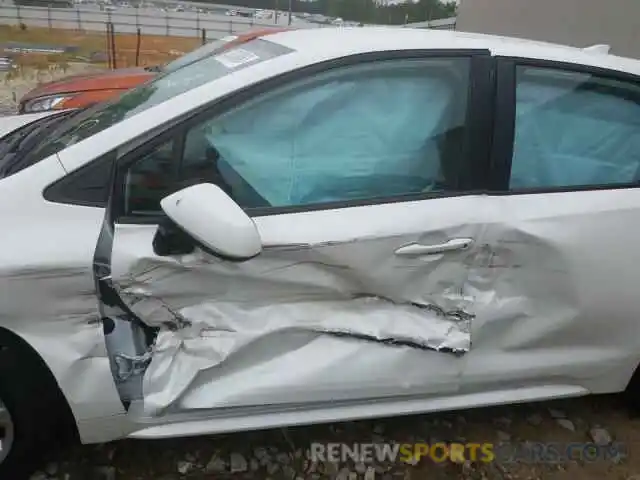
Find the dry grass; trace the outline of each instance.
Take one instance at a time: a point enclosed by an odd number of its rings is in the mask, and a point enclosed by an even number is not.
[[[50,46],[78,46],[78,51],[72,54],[53,55],[33,54],[21,54],[18,63],[39,68],[46,68],[45,65],[52,64],[64,65],[74,58],[81,57],[89,57],[93,52],[107,52],[107,39],[106,32],[82,31],[28,27],[24,30],[14,26],[0,25],[0,44],[11,42],[38,44]],[[198,47],[201,42],[199,38],[171,37],[150,35],[141,35],[139,64],[144,66],[160,64],[171,60]],[[137,39],[135,34],[116,34],[115,40],[116,52],[116,67],[127,67],[135,65]]]

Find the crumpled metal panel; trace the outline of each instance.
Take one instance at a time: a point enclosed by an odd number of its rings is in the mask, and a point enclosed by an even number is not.
[[[255,403],[255,395],[242,402],[219,383],[226,375],[201,375],[204,371],[235,364],[236,370],[243,361],[244,386],[259,385],[268,371],[273,383],[259,386],[276,392],[312,384],[319,368],[336,368],[345,360],[340,351],[346,351],[349,355],[369,355],[380,350],[381,345],[395,349],[398,356],[406,354],[406,347],[439,350],[445,347],[462,352],[469,348],[469,318],[453,320],[430,310],[408,305],[399,306],[379,298],[362,298],[352,300],[319,302],[306,302],[249,306],[230,303],[207,303],[182,309],[180,313],[186,318],[199,318],[175,331],[163,329],[157,338],[144,380],[144,397],[147,410],[165,408],[193,388],[198,388],[205,378],[210,391],[201,399],[207,406],[244,403]],[[372,369],[378,360],[374,355],[369,361]],[[351,368],[346,365],[341,377],[346,381],[345,375]],[[286,379],[284,383],[275,378],[281,375]],[[182,403],[193,403],[191,396]],[[378,345],[366,344],[379,341]],[[303,367],[294,372],[296,366]]]
[[[131,312],[149,326],[160,328],[150,352],[137,358],[146,368],[142,382],[145,415],[158,415],[164,412],[296,402],[315,402],[356,395],[361,398],[398,394],[398,386],[404,384],[406,394],[413,388],[443,390],[454,388],[421,364],[433,355],[444,356],[450,362],[452,354],[463,354],[471,348],[470,326],[474,293],[473,263],[476,253],[462,253],[457,263],[440,254],[423,261],[389,256],[397,239],[381,238],[334,244],[270,246],[257,259],[239,264],[220,260],[201,251],[180,257],[162,257],[142,255],[127,265],[129,271],[116,273],[110,281]],[[480,239],[481,225],[463,227],[468,233]],[[456,368],[443,365],[451,381],[459,375]],[[342,392],[342,385],[350,385],[349,392]]]

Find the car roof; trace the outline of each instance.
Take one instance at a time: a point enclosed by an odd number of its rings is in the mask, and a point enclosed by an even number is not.
[[[320,60],[332,57],[338,58],[343,56],[369,52],[411,49],[462,50],[477,49],[490,51],[494,56],[517,57],[544,60],[599,67],[640,75],[640,61],[632,59],[579,48],[556,44],[517,38],[444,30],[412,29],[393,27],[358,27],[336,28],[326,27],[324,28],[289,30],[270,34],[266,39],[301,52],[305,55],[316,57]]]
[[[201,106],[251,85],[313,64],[360,53],[416,49],[465,50],[475,49],[490,52],[497,56],[520,57],[549,60],[607,68],[640,75],[640,61],[605,54],[601,48],[585,50],[564,46],[510,38],[465,33],[461,32],[414,29],[395,27],[357,27],[351,28],[323,27],[293,30],[271,34],[254,41],[278,44],[292,51],[285,54],[277,55],[230,72],[218,78],[214,78],[141,112],[97,135],[94,142],[80,142],[58,153],[59,160],[70,171],[84,164],[83,159],[106,153],[116,137],[119,142],[125,142],[145,133],[150,126],[158,126],[189,113],[196,107]]]

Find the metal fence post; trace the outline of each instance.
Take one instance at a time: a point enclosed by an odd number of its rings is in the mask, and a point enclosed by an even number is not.
[[[52,29],[52,25],[51,10],[51,6],[49,3],[47,6],[47,12],[48,28],[51,29]]]
[[[17,17],[18,23],[19,25],[22,24],[21,12],[20,5],[17,5],[16,3]]]
[[[233,34],[233,22],[230,18],[229,23],[229,33],[232,34]]]
[[[165,17],[166,27],[166,36],[169,36],[170,31],[170,27],[169,18],[168,12],[164,12],[166,13]]]
[[[82,31],[82,27],[81,16],[79,8],[76,8],[77,22],[78,30]]]
[[[110,25],[111,33],[111,47],[113,54],[113,69],[117,69],[117,56],[115,38],[115,30],[114,25],[111,21]]]
[[[112,54],[111,50],[110,33],[110,25],[108,21],[105,25],[106,29],[106,46],[108,61],[108,68],[111,69],[112,67]]]
[[[202,44],[203,46],[206,42],[206,30],[207,29],[203,28],[201,30],[201,36]]]
[[[140,25],[139,20],[139,6],[140,5],[136,4],[135,9],[136,27],[137,28],[139,29]]]
[[[135,66],[138,67],[139,65],[139,61],[141,42],[141,29],[137,27],[137,40],[136,47]]]

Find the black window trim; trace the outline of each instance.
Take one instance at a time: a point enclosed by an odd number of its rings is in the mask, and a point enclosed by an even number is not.
[[[245,209],[248,215],[254,217],[392,203],[486,193],[486,173],[489,169],[491,146],[490,136],[492,125],[494,103],[493,99],[494,61],[490,51],[485,49],[413,49],[370,52],[338,58],[308,66],[261,81],[209,103],[154,129],[118,148],[114,195],[118,200],[113,206],[113,222],[120,224],[158,224],[164,215],[124,216],[123,193],[124,175],[130,165],[143,155],[159,145],[173,139],[177,143],[182,143],[189,128],[205,119],[220,115],[253,98],[275,88],[335,69],[377,61],[439,58],[469,58],[469,80],[466,119],[468,132],[466,148],[463,154],[463,162],[471,167],[467,178],[462,181],[459,190],[448,192],[431,192],[373,199],[321,203],[305,206],[277,207]],[[68,198],[56,198],[52,191],[47,200],[76,204]],[[99,160],[95,160],[78,170],[81,170]],[[180,157],[175,163],[182,162]]]
[[[623,82],[636,83],[640,88],[640,75],[608,68],[560,61],[508,56],[496,57],[496,104],[494,112],[494,122],[493,145],[491,153],[490,195],[527,195],[553,193],[630,189],[640,188],[640,182],[632,182],[617,184],[599,184],[579,186],[509,189],[510,177],[515,135],[516,92],[516,67],[520,66],[553,69],[563,72],[570,72],[582,74],[588,74]]]
[[[101,208],[106,208],[106,202],[94,201],[86,201],[69,194],[69,188],[73,188],[74,183],[88,171],[94,168],[99,168],[100,164],[112,164],[115,160],[117,151],[113,149],[97,158],[68,173],[54,182],[45,187],[43,194],[44,199],[50,202],[86,207]],[[109,193],[109,185],[107,184],[105,188],[107,198]],[[110,171],[109,168],[104,170]]]

